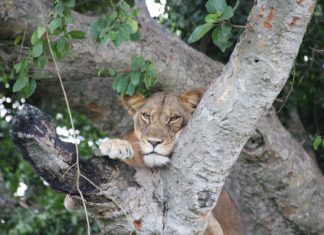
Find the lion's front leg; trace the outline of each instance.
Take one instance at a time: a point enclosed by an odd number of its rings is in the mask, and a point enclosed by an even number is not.
[[[100,144],[99,147],[100,150],[103,155],[108,156],[112,159],[118,159],[123,161],[128,160],[134,157],[134,151],[131,145],[128,141],[120,139],[108,139]]]

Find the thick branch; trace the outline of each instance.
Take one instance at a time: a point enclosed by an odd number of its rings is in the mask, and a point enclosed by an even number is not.
[[[102,229],[105,234],[129,234],[140,230],[142,234],[153,234],[157,231],[162,231],[162,214],[161,205],[163,205],[163,189],[161,186],[160,171],[156,170],[141,169],[137,169],[137,172],[120,161],[113,161],[106,157],[94,157],[87,160],[80,160],[80,167],[81,172],[80,179],[80,188],[86,200],[87,209],[91,215],[98,219],[102,225]],[[21,110],[20,110],[14,119],[11,131],[13,141],[20,150],[25,160],[29,162],[38,174],[48,182],[52,188],[65,193],[70,194],[65,201],[66,207],[71,210],[75,210],[82,206],[76,187],[77,177],[77,170],[75,162],[75,149],[73,144],[62,142],[56,134],[54,125],[49,116],[32,106],[27,105]]]
[[[324,185],[323,175],[319,170],[317,165],[313,158],[301,147],[283,127],[280,123],[274,112],[270,112],[267,116],[260,121],[257,126],[257,130],[252,136],[245,147],[238,162],[232,170],[231,176],[228,180],[227,184],[231,190],[233,196],[243,212],[248,231],[252,234],[295,234],[298,232],[308,234],[318,234],[324,230],[324,198]]]
[[[57,190],[68,194],[77,195],[78,193],[76,188],[77,174],[75,147],[74,144],[61,141],[56,133],[55,127],[50,117],[31,105],[25,105],[23,109],[18,112],[13,121],[11,132],[13,141],[19,148],[25,160],[29,161],[39,175],[45,179],[49,183],[51,187]],[[117,172],[117,167],[121,174],[125,175],[125,184],[131,185],[130,180],[133,178],[134,170],[130,169],[121,162],[111,160],[108,158],[92,158],[88,160],[81,160],[80,163],[81,174],[88,178],[95,184],[100,186],[105,183],[115,181],[118,176]],[[80,182],[80,189],[85,195],[90,195],[99,191],[89,182],[81,177]]]
[[[243,147],[260,118],[265,114],[282,88],[288,76],[314,8],[316,1],[303,1],[302,5],[294,1],[262,1],[258,0],[252,9],[249,16],[249,21],[254,30],[246,30],[241,37],[220,79],[212,84],[200,103],[193,118],[183,133],[173,156],[174,160],[169,172],[164,177],[166,182],[165,186],[169,196],[168,205],[169,210],[166,215],[164,231],[168,234],[188,234],[203,233],[206,224],[202,217],[207,216],[215,204],[226,176],[238,157]],[[170,180],[169,175],[173,175],[173,179],[182,179],[176,182]],[[177,206],[180,201],[184,202],[180,210]],[[296,25],[296,18],[303,18]]]

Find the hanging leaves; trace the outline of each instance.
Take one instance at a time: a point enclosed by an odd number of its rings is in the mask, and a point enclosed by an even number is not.
[[[231,45],[230,41],[229,41],[232,35],[232,26],[227,22],[233,17],[235,9],[240,5],[238,0],[234,8],[228,5],[225,0],[208,0],[205,6],[209,14],[205,17],[205,24],[200,25],[195,28],[193,32],[188,39],[188,43],[192,43],[196,42],[206,35],[209,31],[213,29],[212,36],[212,40],[214,44],[223,52]]]

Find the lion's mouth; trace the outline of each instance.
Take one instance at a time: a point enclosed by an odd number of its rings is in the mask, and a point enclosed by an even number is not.
[[[155,152],[151,152],[153,153],[145,154],[144,157],[144,163],[149,167],[159,167],[167,165],[170,161],[170,158],[168,156],[159,154]]]

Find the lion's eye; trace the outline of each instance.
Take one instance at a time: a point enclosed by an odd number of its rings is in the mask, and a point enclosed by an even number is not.
[[[142,113],[142,117],[145,121],[149,121],[150,117],[150,115],[146,113]]]
[[[179,120],[180,118],[181,117],[177,115],[175,116],[174,116],[170,118],[170,122],[175,122]]]

